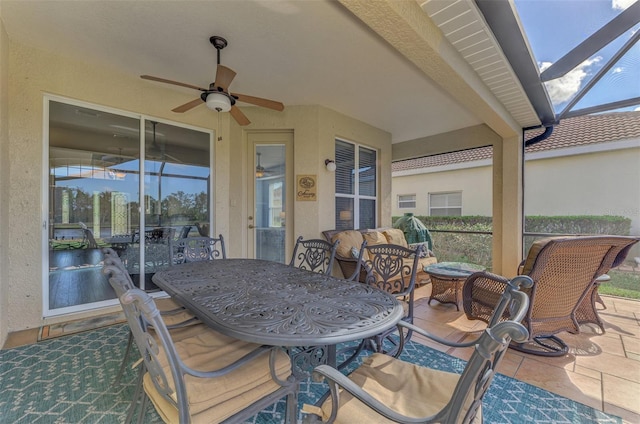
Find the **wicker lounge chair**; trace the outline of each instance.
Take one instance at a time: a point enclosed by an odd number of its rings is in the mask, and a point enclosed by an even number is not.
[[[578,334],[580,324],[595,323],[604,331],[604,326],[597,314],[595,303],[598,299],[597,292],[598,283],[596,279],[624,261],[631,247],[640,240],[636,237],[608,236],[590,236],[588,237],[562,237],[539,240],[533,244],[526,259],[521,266],[519,274],[528,275],[534,282],[533,288],[524,291],[530,296],[530,305],[524,323],[530,333],[528,342],[512,344],[512,348],[528,353],[545,356],[563,356],[568,350],[568,346],[555,334],[565,331]],[[479,319],[487,322],[508,280],[503,277],[486,272],[472,274],[465,282],[463,292],[463,307],[468,319]]]

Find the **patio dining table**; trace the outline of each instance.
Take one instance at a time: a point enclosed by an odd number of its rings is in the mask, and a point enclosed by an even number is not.
[[[364,339],[375,335],[396,325],[403,316],[403,309],[400,303],[388,293],[367,285],[300,269],[276,262],[253,259],[217,259],[212,261],[193,262],[174,266],[153,275],[153,282],[210,327],[226,335],[250,342],[275,346],[282,346],[297,353],[293,364],[313,367],[318,361],[318,348],[323,354],[322,361],[336,365],[335,346],[339,343]]]

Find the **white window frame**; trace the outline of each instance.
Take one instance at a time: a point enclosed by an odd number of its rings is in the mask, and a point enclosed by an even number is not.
[[[360,228],[360,200],[371,200],[375,201],[374,220],[376,226],[378,222],[379,196],[380,185],[379,154],[380,154],[379,150],[369,146],[351,141],[341,138],[336,138],[334,144],[338,141],[349,144],[354,145],[354,166],[353,168],[355,173],[354,180],[354,194],[348,194],[335,192],[335,198],[348,198],[353,199],[353,223],[354,229]],[[359,151],[361,147],[372,151],[376,153],[375,196],[360,195],[360,180],[357,171],[360,167],[359,162],[360,162]]]
[[[398,195],[397,196],[397,205],[398,209],[415,209],[416,207],[416,194],[400,194]],[[413,199],[400,199],[403,197],[410,197]],[[412,205],[407,205],[410,204]]]
[[[460,208],[460,216],[464,215],[463,214],[462,199],[462,191],[449,191],[445,192],[440,192],[428,193],[429,217],[430,216],[435,216],[432,214],[432,210],[437,209],[447,209]],[[442,196],[440,195],[448,196],[445,197],[446,201],[446,205],[443,207],[439,207],[441,206],[436,207],[432,206],[432,196]],[[460,206],[449,206],[449,196],[455,194],[460,196]],[[457,215],[445,215],[448,216],[459,216]]]

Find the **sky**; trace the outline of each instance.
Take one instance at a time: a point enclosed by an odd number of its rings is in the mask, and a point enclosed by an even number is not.
[[[516,8],[525,31],[532,51],[541,72],[563,56],[636,1],[640,0],[515,0]],[[636,43],[573,108],[573,110],[640,96],[640,43]],[[633,34],[640,29],[640,23],[561,78],[547,82],[547,90],[557,113],[561,112],[567,104],[575,95],[606,63]],[[640,111],[640,104],[623,109]]]

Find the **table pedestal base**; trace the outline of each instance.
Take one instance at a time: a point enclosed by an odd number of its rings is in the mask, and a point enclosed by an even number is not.
[[[459,312],[459,301],[461,297],[461,286],[465,279],[451,278],[447,278],[431,275],[432,290],[431,295],[427,303],[430,304],[432,300],[436,300],[444,304],[454,304]]]

